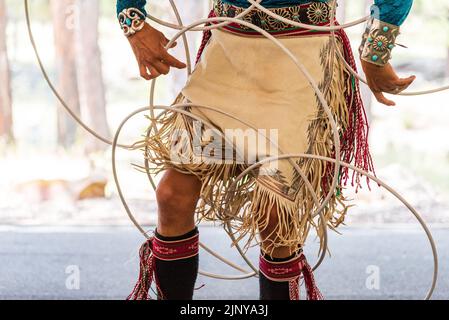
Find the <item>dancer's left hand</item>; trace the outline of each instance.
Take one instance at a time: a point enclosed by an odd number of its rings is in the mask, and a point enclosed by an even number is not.
[[[379,66],[362,60],[362,66],[365,73],[368,85],[376,98],[378,102],[388,106],[394,106],[396,105],[394,101],[387,99],[383,93],[398,94],[405,90],[413,83],[416,78],[415,76],[411,76],[407,78],[399,78],[395,71],[389,62],[384,66]]]

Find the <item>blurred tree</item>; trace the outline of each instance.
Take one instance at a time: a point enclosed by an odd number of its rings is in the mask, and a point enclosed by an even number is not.
[[[51,0],[51,5],[54,29],[55,51],[58,89],[62,96],[75,113],[80,114],[80,101],[78,92],[75,47],[75,38],[73,18],[75,7],[74,5],[76,0]],[[57,129],[58,135],[57,140],[59,145],[66,147],[70,147],[75,143],[77,130],[77,125],[63,108],[57,107]]]
[[[446,74],[445,72],[446,77],[449,77],[449,33],[447,33],[449,21],[449,4],[446,4],[445,10],[444,11],[445,15],[444,17],[446,22],[446,26],[445,27],[447,38],[447,48],[446,53],[447,51],[446,60]]]
[[[338,0],[337,2],[338,6],[337,13],[337,20],[341,23],[343,23],[346,19],[346,0]]]
[[[370,122],[371,120],[372,122],[372,108],[373,96],[372,92],[368,86],[363,84],[360,85],[360,90],[364,103],[367,116]],[[365,15],[368,13],[368,8],[369,8],[373,5],[374,1],[375,0],[364,0],[364,4],[362,7],[362,14]],[[361,67],[360,67],[358,71],[362,73],[363,73],[363,71]],[[358,47],[355,47],[356,50],[358,50]],[[357,55],[358,57],[358,53],[357,51]]]
[[[413,7],[412,16],[419,15],[426,25],[426,32],[429,38],[432,42],[443,41],[446,47],[446,66],[445,75],[449,77],[449,0],[433,0],[430,6],[428,0],[415,0]]]
[[[4,0],[0,0],[0,137],[5,138],[7,142],[13,141],[13,130],[12,107],[10,76],[9,61],[8,62],[7,47],[6,34],[7,18],[6,9]]]
[[[99,0],[76,0],[76,5],[78,11],[76,25],[78,83],[81,100],[82,118],[89,126],[105,137],[110,136],[106,112],[105,92],[102,73],[101,53],[98,43],[98,33],[100,11]],[[102,142],[89,135],[86,138],[85,151],[88,153],[104,150],[107,146]]]

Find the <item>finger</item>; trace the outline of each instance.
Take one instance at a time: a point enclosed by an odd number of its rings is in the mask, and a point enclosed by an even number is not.
[[[177,42],[176,41],[171,44],[170,49],[175,48],[177,46]],[[164,47],[168,46],[167,45],[170,41],[169,39],[165,37]]]
[[[148,69],[146,65],[142,63],[140,63],[139,66],[140,76],[146,80],[150,80],[152,79],[150,74],[148,73]]]
[[[409,88],[410,85],[406,85],[408,86],[399,87],[399,92],[397,94],[401,93]]]
[[[395,95],[401,94],[400,93],[407,89],[407,85],[406,87],[397,87],[394,89],[390,90],[386,91],[388,90],[382,91],[384,92]]]
[[[165,62],[161,61],[154,61],[153,64],[152,64],[155,69],[161,74],[167,75],[169,73],[170,69],[170,68]]]
[[[415,76],[412,76],[407,78],[401,79],[399,79],[394,82],[395,86],[396,87],[392,88],[389,86],[388,90],[384,90],[382,91],[394,94],[398,94],[404,91],[413,83],[416,78]]]
[[[150,66],[149,69],[151,73],[150,80],[154,79],[160,76],[160,74],[156,68],[152,66]]]
[[[180,69],[183,69],[187,67],[186,64],[183,63],[172,56],[166,52],[165,52],[162,57],[162,60],[167,64],[170,66]]]
[[[399,86],[389,86],[385,88],[382,88],[381,92],[383,92],[391,94],[395,94],[395,95],[400,93],[400,92],[404,90],[404,88]]]
[[[410,76],[410,77],[402,79],[399,79],[395,81],[395,84],[400,87],[407,87],[411,85],[416,79],[416,76]]]
[[[390,84],[384,84],[380,86],[378,91],[392,93],[396,92],[398,88],[398,86],[394,84],[388,83]]]
[[[381,103],[388,106],[394,106],[396,105],[395,102],[390,100],[386,98],[382,92],[375,92],[374,95],[379,103]]]

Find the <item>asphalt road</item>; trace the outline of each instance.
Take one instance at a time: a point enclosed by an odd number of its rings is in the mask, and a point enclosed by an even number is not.
[[[131,290],[136,279],[138,265],[137,254],[142,238],[133,228],[117,228],[1,227],[0,232],[0,299],[124,299]],[[328,258],[316,274],[318,284],[327,299],[422,299],[429,287],[433,265],[429,247],[420,229],[406,228],[373,229],[363,228],[343,229],[344,236],[331,235],[330,246],[332,257]],[[196,292],[196,299],[256,299],[258,295],[257,279],[238,281],[214,280],[200,277],[197,285],[206,285]],[[440,263],[439,280],[434,299],[449,299],[449,229],[433,228],[434,236],[438,244]],[[201,239],[214,249],[218,249],[220,253],[244,266],[222,230],[218,228],[205,227],[201,229]],[[237,274],[234,270],[217,261],[205,252],[201,252],[201,268],[211,272],[226,274]],[[315,257],[314,244],[310,244],[306,251],[311,262]],[[257,261],[257,248],[249,252],[250,259]]]

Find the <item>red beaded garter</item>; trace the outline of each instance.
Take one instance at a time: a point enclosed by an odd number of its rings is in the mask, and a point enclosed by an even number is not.
[[[307,293],[307,300],[323,300],[323,296],[317,286],[314,279],[313,272],[304,255],[301,253],[300,255],[286,262],[272,262],[261,256],[260,259],[260,272],[267,278],[272,281],[281,282],[288,282],[289,286],[290,300],[300,300],[300,280],[303,278]]]
[[[186,259],[198,255],[199,249],[199,234],[198,234],[190,238],[178,241],[164,241],[154,237],[145,242],[142,246],[139,253],[140,259],[140,267],[139,278],[132,292],[128,297],[127,300],[147,300],[151,299],[149,293],[154,279],[160,296],[161,295],[163,299],[163,292],[159,289],[158,280],[155,273],[155,260],[173,261]]]

